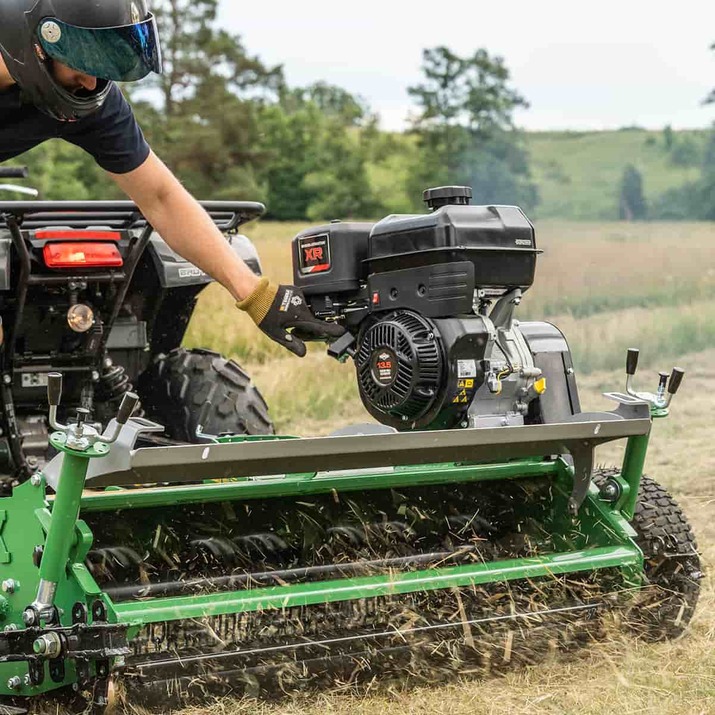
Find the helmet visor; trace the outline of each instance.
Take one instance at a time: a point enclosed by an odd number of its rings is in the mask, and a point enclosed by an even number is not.
[[[144,22],[124,26],[104,28],[84,28],[68,24],[54,18],[43,18],[38,27],[38,38],[43,49],[49,57],[75,70],[97,78],[122,82],[130,82],[144,78],[151,72],[162,73],[162,64],[159,37],[154,16],[150,14]]]

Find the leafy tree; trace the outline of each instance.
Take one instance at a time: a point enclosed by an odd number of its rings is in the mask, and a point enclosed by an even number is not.
[[[641,220],[646,218],[647,208],[643,192],[643,183],[641,173],[632,165],[630,164],[625,167],[620,188],[619,213],[619,218],[631,221],[636,220]]]
[[[146,101],[134,103],[151,142],[162,157],[193,193],[202,198],[261,198],[265,192],[257,176],[266,159],[256,149],[259,140],[258,107],[275,96],[283,83],[281,67],[266,67],[259,59],[248,54],[240,39],[217,26],[217,0],[159,0],[154,6],[162,37],[164,53],[164,74],[151,80],[162,98],[158,107]],[[134,93],[137,99],[144,96],[141,89]]]
[[[509,72],[501,58],[491,56],[481,48],[464,59],[442,46],[425,50],[423,54],[424,83],[408,88],[409,93],[416,101],[420,111],[413,123],[413,129],[419,137],[422,153],[414,172],[411,190],[414,196],[428,184],[455,183],[474,183],[480,201],[518,202],[529,209],[537,202],[536,190],[529,180],[528,156],[520,144],[520,136],[513,123],[513,113],[517,108],[529,106],[526,100],[509,85]]]
[[[674,134],[673,130],[671,125],[666,125],[663,130],[663,138],[666,151],[670,152],[673,146]]]
[[[261,148],[269,159],[262,175],[266,180],[269,216],[279,219],[319,219],[351,216],[368,217],[376,210],[366,172],[367,151],[363,138],[369,136],[373,121],[361,101],[340,88],[320,83],[306,88],[284,89],[278,104],[265,106],[260,112]],[[360,128],[364,124],[366,133]]]

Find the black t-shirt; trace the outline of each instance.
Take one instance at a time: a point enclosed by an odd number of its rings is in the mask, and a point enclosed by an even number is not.
[[[101,109],[85,118],[75,122],[61,122],[43,113],[32,104],[24,103],[18,85],[0,94],[0,162],[14,157],[51,138],[60,138],[79,146],[93,156],[99,165],[106,170],[118,174],[127,173],[139,167],[146,159],[150,150],[129,105],[118,87],[112,83],[109,94]]]

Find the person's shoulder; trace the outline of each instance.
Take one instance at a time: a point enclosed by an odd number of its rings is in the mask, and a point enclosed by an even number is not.
[[[131,115],[132,110],[118,85],[110,81],[106,98],[100,109],[96,114],[100,117],[111,117]]]

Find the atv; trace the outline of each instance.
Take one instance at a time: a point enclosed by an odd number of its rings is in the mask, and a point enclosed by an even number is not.
[[[213,279],[175,253],[147,222],[132,202],[43,202],[31,200],[0,202],[0,312],[5,333],[0,358],[3,379],[0,388],[0,480],[22,482],[40,469],[55,452],[50,445],[44,404],[48,372],[61,371],[66,377],[61,417],[80,408],[90,410],[102,428],[113,416],[124,395],[136,388],[142,400],[143,415],[165,426],[164,443],[195,442],[200,419],[206,432],[257,435],[274,433],[266,402],[239,364],[209,350],[180,347],[200,294]],[[241,225],[262,215],[264,206],[253,202],[205,202],[201,203],[234,250],[257,275],[261,273],[260,259],[251,241],[237,231]],[[0,178],[25,178],[25,169],[0,168]],[[34,189],[6,184],[0,191],[34,195]]]

